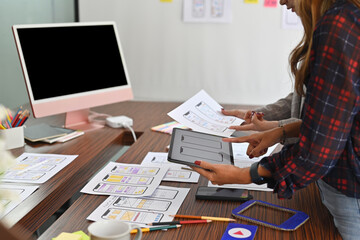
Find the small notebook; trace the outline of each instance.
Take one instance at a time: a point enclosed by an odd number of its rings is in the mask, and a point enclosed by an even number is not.
[[[42,123],[37,125],[26,127],[24,130],[24,138],[30,141],[34,142],[41,141],[46,139],[64,136],[75,131],[75,130],[57,127],[54,127],[47,124]]]
[[[151,130],[165,133],[170,134],[172,134],[173,128],[176,128],[187,129],[189,128],[175,121],[171,121],[173,122],[170,122],[163,124],[152,127]]]

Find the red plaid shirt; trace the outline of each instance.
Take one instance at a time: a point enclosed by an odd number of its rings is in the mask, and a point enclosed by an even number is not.
[[[299,142],[293,145],[285,146],[281,152],[261,160],[261,165],[272,172],[274,182],[272,186],[280,198],[290,198],[295,190],[305,187],[316,180],[321,179],[348,197],[360,198],[360,62],[360,9],[344,0],[338,0],[325,14],[318,23],[313,36],[313,46],[311,50],[310,75],[306,80],[306,96],[304,105],[300,138]]]

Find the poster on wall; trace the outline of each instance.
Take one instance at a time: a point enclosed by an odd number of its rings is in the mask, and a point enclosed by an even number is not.
[[[231,0],[184,0],[183,5],[183,14],[184,22],[195,23],[232,23],[232,17]]]

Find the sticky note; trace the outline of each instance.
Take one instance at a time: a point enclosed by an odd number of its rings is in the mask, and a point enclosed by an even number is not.
[[[82,231],[78,231],[73,233],[74,234],[76,234],[81,236],[82,237],[81,240],[90,240],[90,237]]]
[[[258,0],[244,0],[245,3],[258,3]]]
[[[52,239],[54,240],[82,240],[82,236],[80,235],[69,233],[64,232],[62,233],[55,238]]]
[[[172,2],[172,0],[160,0],[160,2]]]
[[[264,3],[264,7],[277,7],[277,4],[278,0],[265,0]]]

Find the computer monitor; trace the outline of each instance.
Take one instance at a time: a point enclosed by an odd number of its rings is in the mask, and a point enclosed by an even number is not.
[[[14,25],[12,28],[30,101],[34,117],[38,118],[61,113],[66,113],[65,127],[74,129],[87,130],[101,127],[96,124],[88,122],[89,108],[132,99],[133,95],[125,62],[115,23],[111,22],[89,22],[87,23],[66,23]]]

